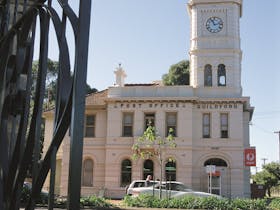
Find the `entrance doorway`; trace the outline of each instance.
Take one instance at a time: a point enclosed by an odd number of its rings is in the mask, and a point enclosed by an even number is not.
[[[207,192],[227,197],[230,197],[230,171],[228,167],[228,165],[226,161],[220,158],[210,158],[204,162],[203,173],[202,180],[201,179],[202,186],[205,192]],[[215,169],[210,175],[209,171],[206,171],[207,166],[214,166]]]

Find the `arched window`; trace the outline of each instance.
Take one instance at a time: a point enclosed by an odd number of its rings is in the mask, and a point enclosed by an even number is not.
[[[218,75],[217,73],[218,79],[218,86],[226,86],[226,72],[225,65],[223,64],[219,64],[218,67]]]
[[[204,73],[204,86],[212,86],[212,66],[208,64],[206,66],[205,64]]]
[[[166,181],[176,181],[176,162],[173,160],[168,160],[168,161],[165,165],[165,175]]]
[[[121,168],[121,187],[124,187],[130,184],[131,183],[131,179],[132,165],[130,160],[128,159],[126,159],[122,161]]]
[[[149,175],[152,175],[153,180],[154,178],[154,173],[153,175],[154,169],[154,164],[152,160],[145,160],[144,164],[143,165],[143,179],[147,179],[145,178]]]
[[[82,180],[82,186],[93,186],[93,161],[90,159],[85,159],[83,162]]]
[[[223,167],[227,167],[227,163],[222,159],[218,158],[210,158],[212,159],[207,159],[209,160],[205,161],[204,166],[211,165],[213,165]]]

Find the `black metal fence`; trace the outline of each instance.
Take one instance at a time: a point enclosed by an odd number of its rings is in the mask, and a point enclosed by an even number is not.
[[[31,164],[32,168],[32,191],[30,199],[26,204],[25,209],[31,210],[35,208],[35,201],[40,192],[49,171],[54,168],[56,153],[68,128],[71,128],[71,140],[69,174],[68,191],[68,209],[74,210],[79,209],[81,166],[82,158],[83,120],[84,112],[89,33],[91,0],[79,0],[79,15],[74,13],[67,0],[57,0],[61,8],[62,14],[58,13],[52,6],[52,0],[1,0],[0,5],[0,210],[14,210],[19,209],[21,192],[23,184]],[[51,21],[55,30],[59,51],[59,69],[57,82],[56,97],[54,112],[55,116],[53,133],[51,143],[43,159],[39,159],[40,149],[40,140],[43,106],[43,99],[45,90],[49,42],[49,27]],[[66,23],[72,27],[75,40],[75,50],[73,75],[71,77],[69,49],[65,33]],[[39,65],[35,83],[32,79],[32,64],[34,56],[34,45],[37,25],[40,27],[39,40],[40,40]],[[54,182],[52,180],[50,188],[49,210],[53,208],[53,188]],[[30,87],[35,87],[35,91],[32,96]],[[54,172],[50,178],[53,180]]]

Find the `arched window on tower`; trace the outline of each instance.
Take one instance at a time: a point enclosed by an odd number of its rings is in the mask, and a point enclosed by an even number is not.
[[[176,181],[176,161],[174,160],[168,160],[168,161],[165,165],[165,175],[166,181]]]
[[[154,168],[154,164],[152,160],[145,160],[144,164],[143,165],[143,179],[145,180],[148,175],[152,175],[153,180],[154,178],[154,173],[153,175]]]
[[[130,160],[128,159],[126,159],[122,161],[121,170],[121,187],[124,187],[130,184],[131,182],[131,173],[132,165]]]
[[[226,72],[225,65],[223,64],[219,64],[218,67],[218,75],[217,73],[218,79],[217,77],[218,81],[218,86],[226,86]]]
[[[206,64],[208,65],[205,65],[204,70],[204,86],[212,86],[212,66],[210,64]]]
[[[93,161],[90,159],[85,159],[83,162],[82,180],[82,186],[93,186]]]

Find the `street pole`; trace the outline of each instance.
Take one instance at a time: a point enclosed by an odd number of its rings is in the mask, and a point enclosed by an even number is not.
[[[267,158],[263,158],[260,160],[263,160],[263,167],[265,165]]]
[[[278,134],[279,148],[279,160],[278,160],[280,164],[280,131],[276,131],[273,133]]]

